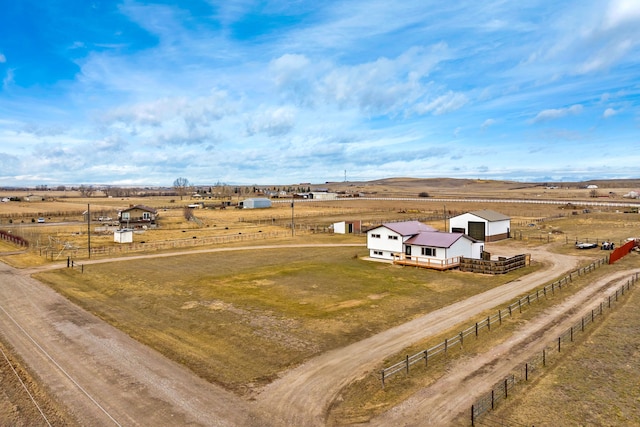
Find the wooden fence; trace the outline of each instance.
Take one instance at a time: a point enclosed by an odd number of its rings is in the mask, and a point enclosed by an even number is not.
[[[462,257],[460,258],[459,267],[460,271],[488,274],[505,274],[509,272],[529,265],[531,256],[528,254],[521,254],[512,257],[498,260],[481,260]]]
[[[13,234],[9,232],[2,230],[0,230],[0,239],[23,247],[27,247],[29,246],[29,242],[25,239],[19,236]]]
[[[594,322],[597,317],[603,315],[605,309],[612,309],[617,301],[632,289],[637,283],[639,274],[637,273],[613,293],[603,299],[596,305],[582,318],[545,347],[542,351],[538,353],[524,364],[518,367],[515,371],[493,386],[490,391],[481,396],[471,407],[471,425],[474,426],[482,415],[494,409],[500,401],[506,399],[517,386],[526,382],[536,373],[546,366],[553,357],[557,357],[564,347],[573,342],[577,334],[584,332],[586,327]]]
[[[427,257],[411,255],[409,256],[403,253],[393,253],[393,264],[406,266],[410,266],[440,270],[445,270],[457,268],[460,264],[461,257],[456,257],[445,259],[436,259]]]
[[[91,247],[91,257],[96,256],[110,256],[128,253],[137,252],[153,251],[184,248],[229,243],[251,241],[291,236],[291,231],[271,231],[269,232],[243,233],[218,236],[202,237],[198,238],[148,242],[143,241],[134,243],[123,244],[111,246]],[[59,248],[41,247],[39,249],[40,255],[53,260],[65,256],[75,256],[87,254],[88,252],[86,247],[80,247],[67,249]]]
[[[411,366],[419,363],[426,368],[430,361],[444,356],[453,349],[462,348],[465,339],[470,336],[478,338],[483,330],[490,331],[492,327],[498,327],[506,317],[511,317],[516,313],[520,313],[534,302],[553,294],[558,290],[571,284],[573,278],[587,274],[604,265],[608,264],[608,257],[593,262],[587,266],[573,271],[563,278],[518,299],[507,306],[498,310],[494,315],[489,315],[455,335],[432,347],[411,355],[406,355],[404,359],[380,371],[380,377],[383,389],[387,380],[393,376],[400,373],[409,374]]]

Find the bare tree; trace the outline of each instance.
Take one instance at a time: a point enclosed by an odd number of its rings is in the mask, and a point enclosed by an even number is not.
[[[94,186],[88,185],[90,186],[81,185],[78,190],[79,190],[81,197],[91,197],[95,190],[93,187]]]
[[[187,192],[190,186],[189,180],[187,178],[179,177],[174,181],[173,186],[177,194],[179,195],[181,200],[182,200],[184,196]]]

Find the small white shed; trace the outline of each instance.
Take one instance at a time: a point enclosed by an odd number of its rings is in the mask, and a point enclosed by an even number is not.
[[[335,234],[342,234],[361,233],[361,223],[360,219],[355,221],[344,221],[333,223],[332,227]]]
[[[271,200],[266,198],[249,198],[240,202],[240,206],[244,209],[270,208],[272,205]]]
[[[133,241],[133,230],[131,229],[120,229],[114,231],[114,242],[119,243],[132,243]]]

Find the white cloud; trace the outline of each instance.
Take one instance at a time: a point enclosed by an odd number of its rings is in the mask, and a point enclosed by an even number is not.
[[[14,83],[14,70],[12,69],[8,69],[5,76],[3,79],[3,88],[5,89],[10,86]]]
[[[291,131],[295,124],[296,110],[290,107],[281,107],[265,111],[252,118],[247,125],[247,131],[248,135],[254,135],[258,133],[264,133],[270,136],[281,136]]]
[[[569,115],[576,115],[581,113],[583,109],[582,105],[577,104],[567,108],[555,109],[550,109],[544,110],[537,114],[535,118],[530,122],[534,123],[538,123],[557,119],[565,117]]]
[[[0,53],[0,63],[4,63],[6,62],[6,58],[4,54]]]
[[[615,115],[619,112],[612,108],[608,108],[604,111],[603,115],[603,118],[607,118],[611,117]]]
[[[604,21],[604,25],[606,29],[613,29],[625,24],[638,24],[640,21],[640,3],[636,0],[611,0],[607,9]]]
[[[467,104],[468,100],[467,96],[462,93],[450,91],[444,94],[425,104],[424,103],[416,106],[416,111],[422,114],[431,112],[434,115],[440,115],[457,110],[466,104]]]
[[[483,130],[489,127],[490,126],[494,125],[496,122],[496,120],[492,119],[488,119],[486,120],[485,120],[481,126],[481,127]]]

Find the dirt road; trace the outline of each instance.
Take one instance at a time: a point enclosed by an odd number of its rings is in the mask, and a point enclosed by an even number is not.
[[[343,387],[358,377],[368,374],[379,361],[418,340],[437,334],[486,310],[515,299],[520,294],[576,268],[577,258],[549,253],[543,248],[531,251],[533,260],[546,263],[543,270],[436,311],[346,347],[323,354],[286,373],[279,379],[261,389],[254,402],[248,402],[198,378],[178,364],[172,362],[77,307],[25,274],[32,271],[19,271],[0,263],[0,331],[40,379],[51,387],[57,396],[75,411],[75,415],[83,425],[232,425],[236,426],[324,425],[328,408]],[[94,260],[90,262],[109,262],[113,260]],[[238,250],[242,248],[229,248],[223,250]],[[419,403],[411,407],[421,408]]]
[[[325,353],[288,372],[281,378],[266,386],[257,397],[257,405],[262,413],[266,414],[274,425],[294,425],[317,426],[325,425],[328,408],[343,388],[355,379],[367,374],[383,359],[391,354],[397,353],[410,344],[427,337],[436,335],[486,310],[513,300],[524,292],[574,269],[578,260],[573,257],[550,253],[543,248],[530,251],[534,260],[545,263],[547,267],[521,279],[490,290],[433,312],[346,347]]]
[[[621,286],[634,274],[640,271],[637,269],[614,274],[590,284],[558,305],[547,310],[534,318],[514,333],[510,339],[486,352],[470,359],[462,360],[449,368],[447,376],[420,391],[399,405],[371,421],[368,425],[377,426],[398,426],[451,425],[455,418],[463,412],[468,412],[471,406],[483,393],[487,392],[487,387],[497,383],[511,373],[514,369],[542,351],[550,342],[574,325],[598,303]]]
[[[4,340],[8,341],[38,379],[48,385],[59,400],[71,409],[81,425],[145,426],[150,425],[187,425],[218,426],[259,425],[252,416],[245,401],[197,377],[180,365],[171,361],[74,305],[41,283],[0,262],[0,329]]]

